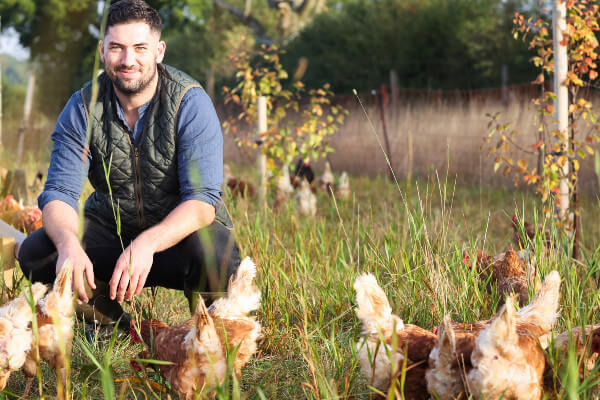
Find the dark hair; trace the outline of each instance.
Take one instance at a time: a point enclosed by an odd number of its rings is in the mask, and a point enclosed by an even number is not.
[[[149,25],[151,30],[160,33],[162,28],[162,25],[160,17],[157,11],[142,0],[121,0],[111,4],[109,9],[106,27],[105,34],[111,26],[119,24],[141,21]]]

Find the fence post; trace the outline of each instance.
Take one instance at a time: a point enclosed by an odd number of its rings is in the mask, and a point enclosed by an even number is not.
[[[398,99],[399,95],[398,80],[398,76],[395,70],[392,69],[390,72],[390,93],[392,114],[392,120],[395,124],[396,120],[396,116],[398,112],[399,103]]]
[[[554,61],[554,91],[556,95],[555,104],[557,127],[560,133],[562,142],[561,155],[566,156],[569,142],[568,111],[568,89],[565,83],[567,77],[568,65],[566,41],[564,42],[563,33],[566,29],[566,0],[554,0],[553,15],[553,31]],[[568,218],[569,206],[569,162],[566,162],[562,168],[562,178],[559,185],[560,194],[559,217],[563,222]]]
[[[21,163],[24,141],[25,132],[29,127],[29,122],[32,106],[33,100],[33,96],[35,81],[35,76],[33,71],[30,71],[27,88],[24,106],[24,111],[22,120],[18,135],[18,144],[17,148],[16,161],[17,165]]]
[[[259,96],[257,101],[258,129],[257,147],[258,151],[258,203],[260,207],[266,204],[266,173],[267,169],[266,156],[262,150],[262,145],[267,133],[267,105],[265,96]]]
[[[388,101],[387,96],[385,92],[385,86],[381,84],[381,89],[379,93],[375,90],[375,95],[376,101],[379,107],[381,121],[382,121],[383,134],[387,153],[387,157],[389,161],[390,165],[389,177],[394,182],[394,177],[392,157],[392,153],[388,134],[387,127],[384,105]]]
[[[2,102],[2,76],[3,72],[2,65],[2,60],[0,60],[0,149],[2,146],[2,125],[3,121]]]
[[[2,76],[3,72],[2,65],[2,60],[0,60],[0,148],[2,148],[2,125],[3,121],[2,104]],[[2,28],[2,24],[1,15],[0,17],[0,32]]]

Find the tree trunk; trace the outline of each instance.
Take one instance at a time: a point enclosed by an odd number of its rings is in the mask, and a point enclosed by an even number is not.
[[[561,135],[561,156],[567,155],[569,141],[568,122],[568,88],[565,84],[568,70],[568,64],[566,40],[564,40],[563,33],[566,29],[566,1],[554,0],[553,17],[553,27],[554,63],[554,89],[556,97],[555,104],[556,115],[555,117],[558,122],[557,128]],[[562,177],[559,184],[560,196],[558,210],[559,219],[564,222],[568,218],[569,210],[569,162],[565,162],[561,170]]]

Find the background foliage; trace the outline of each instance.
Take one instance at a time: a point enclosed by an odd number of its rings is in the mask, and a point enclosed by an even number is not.
[[[232,32],[253,35],[257,44],[278,44],[287,53],[282,59],[284,68],[293,73],[301,56],[305,57],[309,64],[303,79],[308,88],[315,88],[329,82],[334,92],[350,93],[353,88],[361,90],[371,89],[389,81],[389,72],[393,69],[398,73],[400,86],[416,88],[465,88],[498,87],[501,81],[501,67],[506,64],[509,82],[524,83],[534,79],[533,67],[526,61],[532,56],[525,43],[514,40],[510,33],[514,11],[520,11],[526,15],[537,14],[535,5],[523,0],[376,0],[343,0],[327,2],[321,13],[298,25],[297,30],[281,30],[283,1],[219,0],[147,0],[160,11],[164,23],[163,37],[168,43],[166,62],[185,70],[203,83],[211,75],[217,88],[224,83],[232,83],[233,72],[224,56],[228,51]],[[89,78],[98,33],[100,1],[92,0],[71,1],[67,0],[0,0],[3,29],[14,27],[19,33],[22,44],[31,49],[31,60],[44,78],[37,82],[43,98],[38,102],[46,113],[56,114],[73,91]],[[289,4],[301,15],[303,0],[297,0]],[[222,96],[218,89],[214,95]]]

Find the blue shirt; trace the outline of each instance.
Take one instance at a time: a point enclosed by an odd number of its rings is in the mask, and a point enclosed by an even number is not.
[[[199,200],[215,206],[220,201],[223,176],[223,141],[221,126],[210,98],[202,88],[190,88],[183,97],[177,116],[177,139],[178,175],[180,190],[180,202],[191,200]],[[87,120],[82,98],[79,91],[71,96],[59,117],[52,137],[53,145],[48,173],[43,193],[38,197],[38,204],[41,210],[49,201],[60,200],[70,205],[77,211],[79,198],[89,170],[91,156],[87,150],[86,136]],[[139,117],[132,131],[128,128],[133,143],[137,146],[143,131],[149,101],[138,109]],[[116,101],[119,119],[127,126],[121,105]]]

